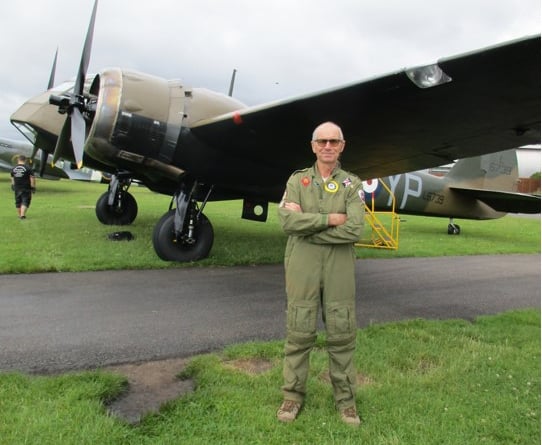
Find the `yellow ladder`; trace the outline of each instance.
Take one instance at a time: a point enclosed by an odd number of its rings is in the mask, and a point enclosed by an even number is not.
[[[396,203],[395,198],[388,186],[380,179],[380,184],[386,189],[392,200],[391,211],[376,211],[375,206],[374,193],[372,196],[370,206],[366,203],[364,204],[365,210],[365,221],[367,225],[367,230],[370,226],[371,233],[368,239],[361,239],[354,246],[361,247],[376,248],[397,250],[399,246],[399,235],[400,217],[395,211],[395,207]]]

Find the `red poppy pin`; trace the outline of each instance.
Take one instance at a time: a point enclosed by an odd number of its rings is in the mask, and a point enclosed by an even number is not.
[[[310,179],[306,176],[301,179],[301,184],[306,187],[309,185],[310,185]]]

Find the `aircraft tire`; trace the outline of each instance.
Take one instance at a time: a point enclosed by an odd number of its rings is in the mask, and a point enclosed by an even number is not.
[[[459,235],[460,233],[460,226],[455,224],[449,224],[448,227],[448,234],[451,235]]]
[[[156,225],[153,232],[153,245],[157,254],[162,260],[169,261],[184,262],[197,261],[207,257],[212,247],[214,239],[214,233],[212,225],[207,217],[202,213],[199,221],[195,228],[195,234],[196,242],[192,244],[185,243],[181,240],[177,240],[174,231],[174,223],[175,209],[172,209],[162,216]]]
[[[120,209],[109,206],[108,201],[109,193],[105,191],[99,198],[96,204],[96,216],[101,223],[107,225],[130,225],[135,219],[138,212],[138,208],[136,200],[130,193],[124,192],[122,200],[122,206]]]

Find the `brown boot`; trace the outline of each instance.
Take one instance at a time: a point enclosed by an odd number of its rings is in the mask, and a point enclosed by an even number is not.
[[[301,407],[300,403],[290,400],[284,400],[277,412],[277,419],[282,422],[292,422],[297,416]]]
[[[361,421],[357,413],[355,405],[344,409],[340,411],[341,419],[343,422],[349,425],[358,427],[361,423]]]

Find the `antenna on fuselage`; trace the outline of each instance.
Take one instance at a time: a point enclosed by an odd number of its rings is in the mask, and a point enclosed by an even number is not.
[[[233,71],[230,84],[228,95],[229,96],[231,97],[232,95],[235,81],[236,71],[238,70],[234,69],[233,70]]]

